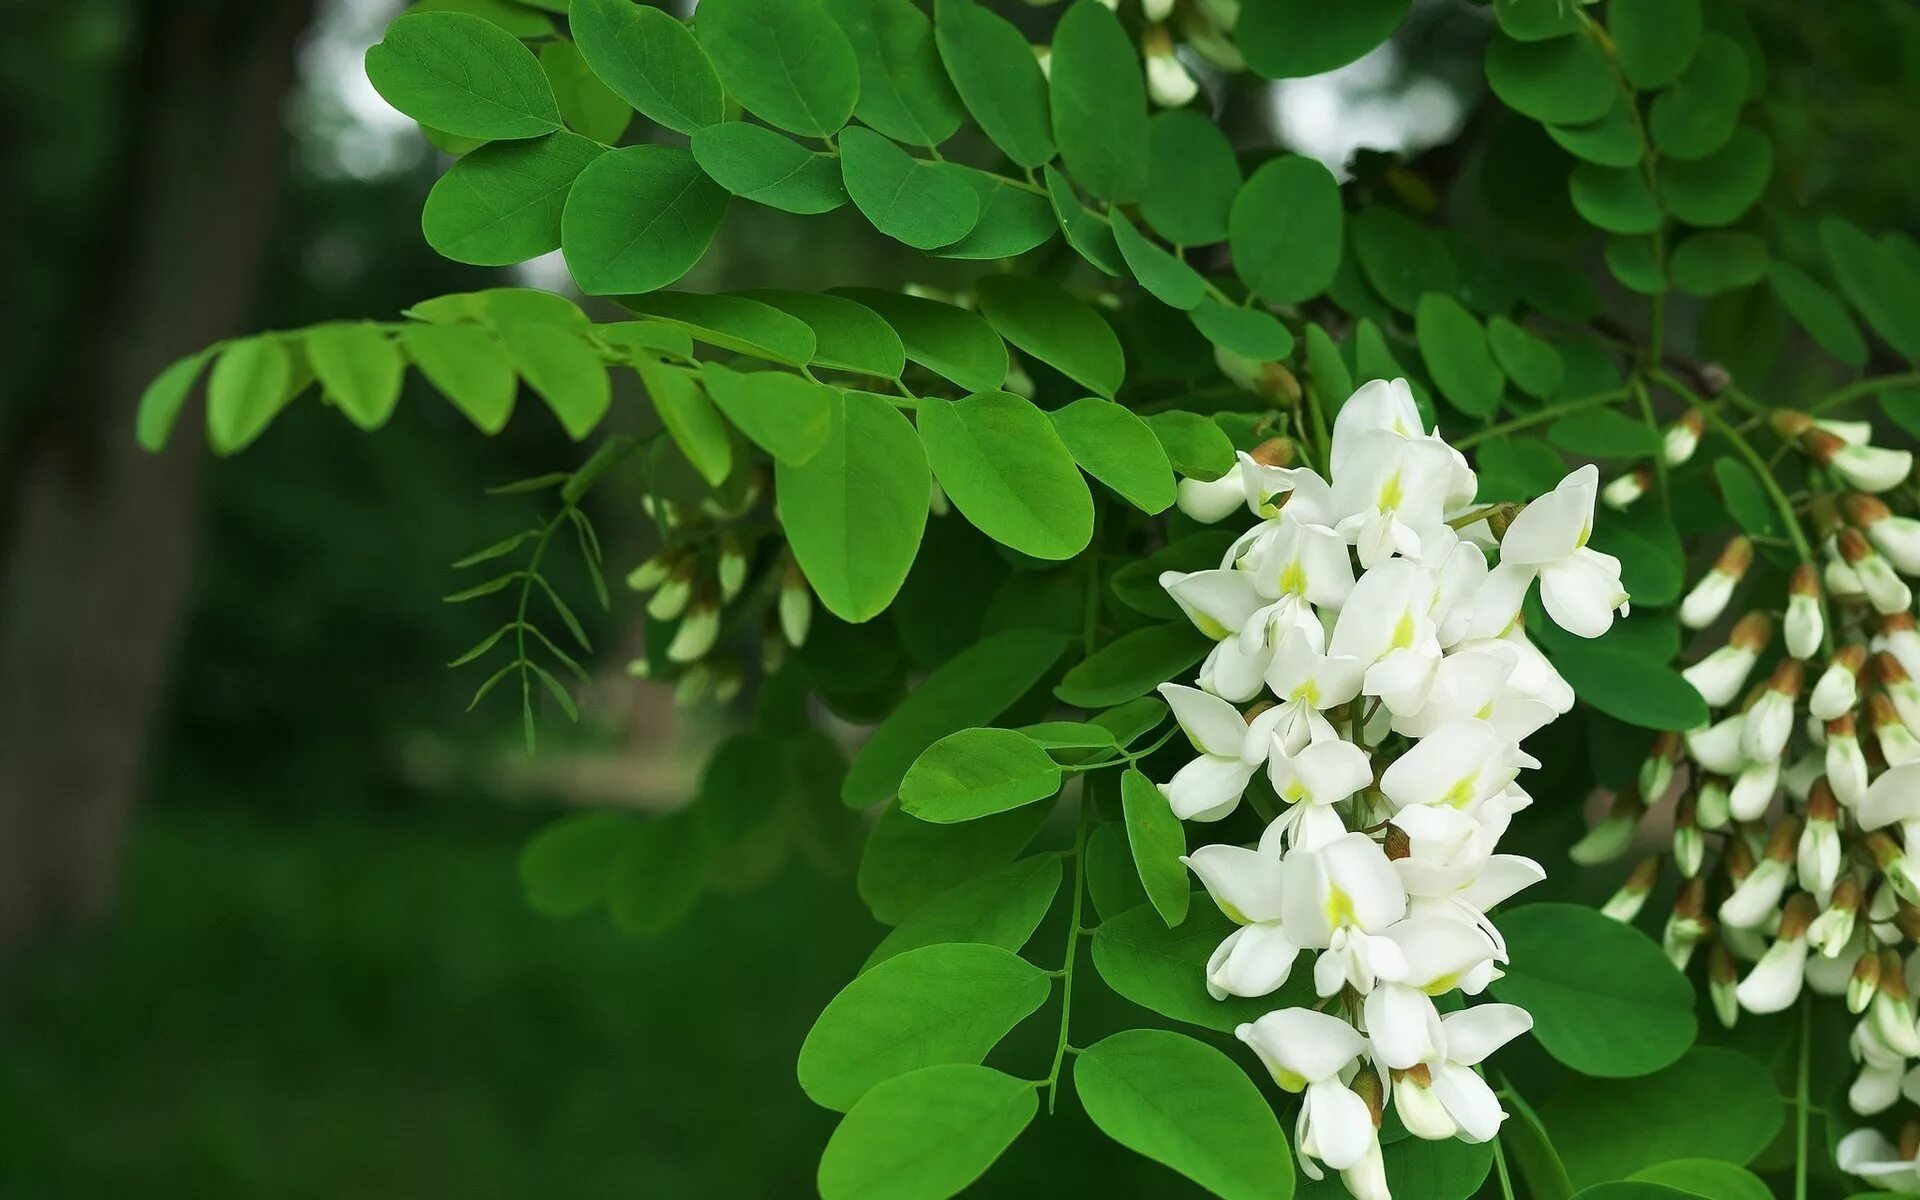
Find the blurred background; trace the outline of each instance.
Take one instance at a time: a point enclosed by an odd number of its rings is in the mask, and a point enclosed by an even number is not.
[[[0,258],[9,286],[0,336],[0,1197],[805,1197],[832,1118],[800,1095],[791,1064],[811,1020],[881,935],[846,879],[795,861],[740,895],[709,896],[686,926],[653,941],[623,937],[600,914],[562,923],[535,916],[520,897],[515,858],[531,829],[579,806],[683,804],[704,751],[744,718],[724,707],[675,708],[668,690],[626,680],[621,664],[641,647],[637,605],[587,617],[601,657],[580,727],[549,720],[537,755],[526,756],[510,700],[463,713],[475,679],[443,665],[492,627],[486,614],[440,603],[458,579],[447,563],[526,524],[529,501],[483,495],[488,485],[576,464],[581,452],[533,405],[499,439],[484,439],[446,405],[410,399],[375,437],[306,402],[239,458],[218,462],[188,433],[159,457],[135,449],[131,414],[142,386],[166,362],[223,336],[338,317],[389,317],[419,298],[501,283],[567,284],[557,261],[489,273],[439,260],[419,236],[418,207],[443,163],[364,83],[360,56],[400,6],[395,0],[77,0],[16,7],[0,45]],[[1503,134],[1478,81],[1486,12],[1463,0],[1424,0],[1395,44],[1328,78],[1214,90],[1237,144],[1252,152],[1283,143],[1364,175],[1381,151],[1407,154],[1466,226],[1489,205],[1527,211],[1545,246],[1578,229],[1556,177],[1567,161],[1542,136],[1516,147],[1537,192],[1486,196],[1475,172]],[[1905,3],[1824,6],[1775,0],[1749,7],[1770,48],[1786,47],[1765,108],[1782,146],[1783,204],[1833,206],[1864,224],[1913,226],[1916,163],[1909,153],[1920,26]],[[889,285],[925,278],[926,261],[888,253],[853,220],[807,219],[737,204],[725,234],[685,287]],[[1089,1187],[1117,1196],[1186,1194],[1169,1172],[1097,1150],[1092,1130],[1072,1119],[1037,1126],[979,1194],[1038,1195],[1072,1155]],[[1722,306],[1698,314],[1707,350],[1765,356],[1774,314]],[[638,496],[609,486],[591,504],[618,570],[647,552]],[[1005,4],[1039,31],[1054,14]]]

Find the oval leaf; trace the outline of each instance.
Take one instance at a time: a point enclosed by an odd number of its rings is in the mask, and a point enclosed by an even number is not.
[[[1037,1092],[1030,1083],[978,1065],[946,1065],[926,1068],[881,1084],[842,1120],[823,1151],[817,1182],[821,1200],[944,1200],[959,1193],[986,1171],[1032,1120],[1038,1108]]]
[[[1030,804],[1053,795],[1060,788],[1061,770],[1044,749],[1022,733],[1008,729],[988,727],[961,730],[940,739],[919,756],[900,783],[899,802],[903,810],[922,820],[940,824],[964,822]]]
[[[918,410],[920,432],[933,471],[953,504],[971,523],[997,541],[1038,558],[1061,560],[1076,556],[1091,540],[1094,516],[1091,495],[1073,459],[1045,414],[1024,398],[1006,392],[982,392],[951,402],[928,400]]]
[[[702,172],[689,151],[667,146],[639,145],[606,152],[587,165],[574,181],[562,214],[562,246],[568,267],[580,289],[590,295],[649,292],[678,280],[703,256],[727,210],[728,194]]]

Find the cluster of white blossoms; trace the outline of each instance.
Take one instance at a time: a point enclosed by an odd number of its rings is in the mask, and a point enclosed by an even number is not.
[[[1280,1009],[1238,1029],[1286,1090],[1304,1093],[1295,1147],[1310,1177],[1335,1168],[1358,1200],[1388,1197],[1377,1129],[1389,1101],[1415,1136],[1488,1141],[1505,1115],[1475,1065],[1532,1024],[1523,1008],[1493,1003],[1445,1012],[1436,1001],[1457,991],[1476,996],[1497,976],[1506,948],[1486,911],[1544,876],[1537,862],[1495,850],[1514,813],[1532,802],[1515,777],[1538,763],[1520,749],[1521,741],[1572,706],[1573,692],[1521,630],[1521,601],[1536,578],[1550,618],[1579,636],[1598,637],[1627,606],[1617,561],[1588,547],[1598,476],[1585,466],[1519,513],[1496,541],[1493,523],[1511,510],[1473,509],[1477,479],[1462,455],[1424,427],[1405,380],[1365,385],[1338,412],[1330,447],[1330,479],[1256,451],[1218,483],[1183,483],[1182,510],[1215,521],[1245,505],[1260,522],[1235,541],[1218,570],[1164,574],[1160,581],[1198,628],[1216,642],[1192,687],[1167,684],[1161,690],[1200,754],[1160,789],[1182,820],[1218,821],[1234,811],[1257,773],[1265,771],[1281,810],[1254,847],[1206,844],[1185,859],[1236,928],[1211,957],[1205,981],[1214,998],[1269,996],[1287,981],[1304,949],[1321,1005]]]

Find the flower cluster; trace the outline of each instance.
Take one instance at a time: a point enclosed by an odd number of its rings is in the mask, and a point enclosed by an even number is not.
[[[1194,686],[1161,689],[1200,755],[1161,787],[1176,816],[1205,823],[1229,816],[1264,769],[1275,814],[1256,846],[1202,845],[1185,860],[1237,928],[1210,958],[1205,981],[1214,998],[1269,996],[1287,981],[1302,950],[1313,951],[1312,983],[1323,1004],[1275,1011],[1238,1029],[1285,1089],[1305,1093],[1295,1143],[1308,1175],[1336,1168],[1358,1200],[1388,1196],[1376,1129],[1389,1101],[1415,1136],[1487,1141],[1505,1114],[1475,1065],[1532,1024],[1524,1009],[1500,1003],[1444,1012],[1437,1000],[1458,991],[1477,996],[1497,974],[1506,950],[1487,910],[1544,876],[1533,860],[1495,850],[1514,813],[1531,803],[1517,772],[1537,765],[1519,743],[1572,706],[1573,693],[1521,629],[1522,599],[1537,578],[1546,613],[1572,633],[1597,637],[1627,605],[1617,561],[1588,547],[1598,475],[1585,466],[1522,511],[1472,508],[1477,482],[1464,457],[1424,426],[1405,381],[1368,383],[1337,412],[1328,474],[1277,465],[1276,446],[1241,456],[1239,470],[1214,483],[1183,483],[1182,509],[1200,520],[1220,520],[1244,504],[1260,522],[1235,541],[1219,569],[1162,575],[1161,583],[1200,630],[1216,641]]]
[[[1805,511],[1812,554],[1772,589],[1747,537],[1732,539],[1682,600],[1678,617],[1709,649],[1683,672],[1713,713],[1707,725],[1657,741],[1634,786],[1616,798],[1610,815],[1574,848],[1576,859],[1593,863],[1623,855],[1649,810],[1672,813],[1672,860],[1682,881],[1662,939],[1672,960],[1683,968],[1704,948],[1711,994],[1720,1020],[1731,1026],[1742,1012],[1781,1012],[1808,990],[1844,1000],[1859,1018],[1850,1045],[1861,1068],[1849,1091],[1849,1105],[1864,1116],[1885,1112],[1904,1096],[1920,1102],[1920,1032],[1910,991],[1920,980],[1920,956],[1902,950],[1920,934],[1920,773],[1920,647],[1909,580],[1920,575],[1920,520],[1896,514],[1882,498],[1911,478],[1912,454],[1871,444],[1869,425],[1780,410],[1769,424],[1810,460]],[[1895,1146],[1877,1132],[1862,1129],[1840,1145],[1841,1166],[1886,1187]],[[1607,907],[1614,916],[1632,920],[1659,878],[1660,861],[1642,861]],[[1899,1165],[1910,1190],[1920,1190],[1910,1146]]]

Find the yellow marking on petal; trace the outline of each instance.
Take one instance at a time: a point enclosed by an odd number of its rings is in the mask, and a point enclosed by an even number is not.
[[[1475,715],[1477,719],[1484,720],[1491,720],[1493,713],[1493,703],[1490,699]]]
[[[1477,768],[1457,780],[1441,799],[1441,803],[1456,808],[1462,808],[1473,801],[1478,773]]]
[[[1391,644],[1392,648],[1399,649],[1410,648],[1413,643],[1415,626],[1412,616],[1411,610],[1404,611],[1395,627]]]
[[[1289,782],[1285,790],[1280,793],[1280,798],[1289,803],[1296,803],[1306,796],[1306,792],[1301,782],[1297,778]]]
[[[1576,548],[1585,548],[1592,533],[1592,526],[1590,520],[1583,523],[1579,534],[1576,541]]]
[[[1376,507],[1383,512],[1393,512],[1400,504],[1404,498],[1400,471],[1395,471],[1381,486]]]
[[[1303,701],[1312,707],[1319,709],[1320,692],[1316,680],[1309,678],[1300,683],[1292,692],[1289,698],[1293,700]]]
[[[1219,621],[1208,614],[1196,610],[1190,613],[1196,628],[1211,640],[1220,641],[1228,637],[1231,631]]]
[[[1285,1090],[1291,1093],[1299,1093],[1303,1091],[1308,1082],[1304,1076],[1280,1067],[1271,1067],[1270,1071],[1276,1083]]]
[[[1354,924],[1356,915],[1351,898],[1339,887],[1330,886],[1328,895],[1322,907],[1329,927],[1335,929],[1341,928]]]
[[[1231,903],[1223,899],[1216,898],[1216,905],[1228,919],[1237,925],[1245,926],[1251,923],[1244,913]]]
[[[1423,989],[1427,995],[1437,997],[1454,989],[1459,983],[1461,976],[1458,972],[1447,974],[1434,980]]]
[[[1305,571],[1298,558],[1288,562],[1281,572],[1278,586],[1281,594],[1305,595],[1307,579]]]

